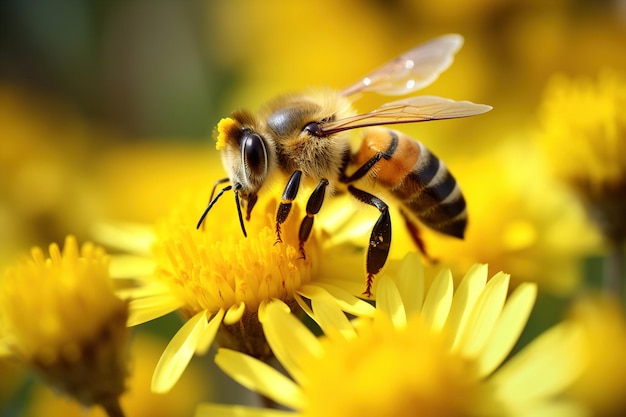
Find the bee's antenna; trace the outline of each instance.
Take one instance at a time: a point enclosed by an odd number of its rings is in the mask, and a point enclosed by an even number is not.
[[[242,188],[242,184],[240,183],[236,183],[234,187],[235,200],[238,212],[238,215],[241,227],[244,237],[248,237],[245,229],[244,223],[239,197],[239,192]],[[221,196],[221,194],[224,190],[223,189],[220,193]],[[228,188],[230,189],[230,185]]]
[[[215,181],[210,196],[209,201],[212,201],[215,193],[215,191],[218,185],[231,181],[230,180],[228,177],[226,177]]]
[[[202,214],[197,224],[196,228],[199,229],[202,225],[205,218],[213,206],[222,195],[225,191],[231,190],[233,188],[232,185],[229,185],[225,187],[214,197],[216,198],[211,198],[210,202]],[[218,181],[215,185],[212,193],[211,196],[213,195],[215,188],[215,186],[220,182]],[[237,194],[236,190],[234,194]]]

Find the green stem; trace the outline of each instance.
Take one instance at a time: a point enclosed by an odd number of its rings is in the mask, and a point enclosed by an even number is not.
[[[624,302],[624,284],[626,263],[624,243],[620,241],[613,241],[610,247],[610,251],[605,259],[604,278],[603,287],[604,285],[605,290],[618,297],[620,301]]]

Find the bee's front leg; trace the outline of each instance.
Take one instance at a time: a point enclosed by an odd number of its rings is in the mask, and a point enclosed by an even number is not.
[[[370,238],[366,259],[367,280],[366,289],[363,294],[371,298],[371,289],[375,275],[380,271],[386,262],[390,249],[392,228],[388,205],[380,199],[369,193],[349,185],[348,190],[351,194],[359,200],[367,204],[375,207],[380,211],[380,215],[373,228]]]
[[[320,210],[324,200],[326,188],[329,184],[328,179],[321,179],[309,198],[306,207],[306,214],[301,223],[299,231],[299,247],[302,258],[306,258],[304,249],[304,245],[310,235],[314,221],[314,217]]]
[[[275,243],[282,243],[281,232],[281,226],[287,219],[291,209],[293,201],[296,198],[301,180],[302,175],[302,171],[296,169],[291,176],[284,190],[281,201],[278,207],[276,215],[276,231],[277,239]]]

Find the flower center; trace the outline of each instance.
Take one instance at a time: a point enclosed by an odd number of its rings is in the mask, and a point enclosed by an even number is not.
[[[295,203],[288,219],[282,226],[282,242],[277,242],[275,228],[276,200],[259,200],[250,221],[246,221],[247,238],[243,236],[239,223],[236,209],[226,195],[212,209],[199,230],[194,229],[204,201],[197,199],[192,205],[188,199],[160,225],[155,251],[157,262],[157,276],[169,285],[182,302],[184,314],[192,315],[204,310],[214,313],[220,309],[226,310],[243,303],[249,311],[256,311],[261,301],[276,298],[284,300],[293,299],[293,293],[302,285],[310,281],[320,248],[314,233],[304,247],[304,257],[299,249],[298,230],[303,215]]]
[[[305,374],[311,377],[302,385],[309,402],[304,411],[305,415],[372,417],[384,415],[395,416],[462,416],[467,414],[468,406],[477,392],[476,378],[469,363],[447,349],[443,335],[430,333],[417,318],[410,322],[405,329],[396,329],[387,320],[377,320],[359,328],[359,336],[351,340],[339,341],[335,339],[326,344],[325,354],[319,360],[309,364],[311,368]]]

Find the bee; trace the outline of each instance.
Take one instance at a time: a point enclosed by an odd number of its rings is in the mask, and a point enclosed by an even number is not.
[[[373,281],[386,262],[390,249],[392,230],[389,206],[373,192],[371,184],[382,186],[398,205],[410,228],[419,223],[447,235],[463,238],[467,222],[466,202],[456,181],[441,161],[421,143],[398,131],[379,126],[466,117],[488,112],[491,106],[431,96],[419,96],[393,101],[367,113],[357,113],[352,108],[352,98],[361,93],[373,92],[385,95],[405,95],[430,85],[452,63],[454,54],[462,47],[463,38],[456,34],[449,34],[422,44],[389,62],[341,91],[320,90],[305,94],[284,95],[271,101],[256,114],[243,110],[236,111],[218,123],[217,147],[228,176],[215,182],[208,205],[196,225],[199,229],[212,207],[226,191],[233,190],[242,232],[246,236],[242,208],[248,221],[260,193],[271,175],[280,170],[288,179],[276,213],[276,242],[281,243],[281,227],[288,217],[302,183],[312,190],[306,205],[306,214],[302,220],[298,235],[301,255],[305,256],[304,245],[311,233],[315,216],[320,210],[326,197],[339,192],[347,192],[358,200],[377,209],[379,216],[372,229],[366,256],[366,288],[363,294],[370,298]],[[364,127],[359,149],[353,150],[348,131]],[[227,183],[224,187],[215,195],[218,185]],[[417,243],[421,247],[417,233],[412,233]]]

